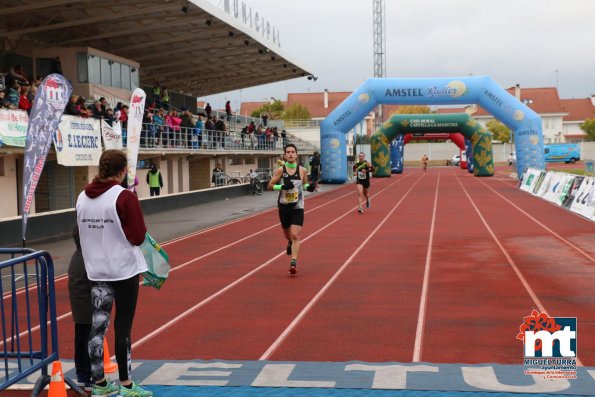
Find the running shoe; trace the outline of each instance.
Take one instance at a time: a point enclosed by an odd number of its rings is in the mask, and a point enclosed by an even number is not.
[[[292,241],[288,241],[288,242],[286,250],[287,255],[291,255],[292,253]]]
[[[132,382],[132,387],[128,388],[124,386],[120,386],[119,391],[119,397],[151,397],[154,395],[151,391],[143,389],[139,385],[134,382]]]
[[[366,200],[366,208],[370,208],[370,200],[368,197]]]
[[[289,274],[293,275],[297,273],[297,262],[295,259],[291,261],[289,269]]]
[[[113,382],[107,382],[106,386],[100,386],[96,384],[93,385],[92,390],[92,396],[108,396],[113,395],[119,392],[120,388]]]
[[[359,213],[363,213],[363,209],[360,207],[359,206],[358,211]]]

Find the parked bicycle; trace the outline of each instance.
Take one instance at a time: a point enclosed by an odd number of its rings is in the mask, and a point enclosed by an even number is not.
[[[258,195],[262,195],[263,191],[264,191],[263,184],[267,184],[270,179],[270,170],[262,171],[258,171],[258,168],[257,171],[250,173],[250,192],[253,196],[254,194]]]

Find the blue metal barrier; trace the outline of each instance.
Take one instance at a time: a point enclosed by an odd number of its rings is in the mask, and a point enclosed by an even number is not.
[[[58,359],[58,336],[53,262],[49,252],[24,248],[0,248],[0,274],[1,278],[0,289],[0,314],[2,318],[2,326],[0,330],[0,349],[2,353],[3,369],[0,379],[0,391],[41,370],[41,375],[35,386],[33,395],[42,390],[49,382],[47,366]],[[73,381],[64,379],[70,385]]]

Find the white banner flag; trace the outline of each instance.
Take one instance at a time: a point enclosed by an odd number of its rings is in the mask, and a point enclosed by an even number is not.
[[[128,118],[127,141],[127,153],[128,167],[129,167],[127,176],[128,186],[129,190],[133,188],[136,174],[136,167],[140,142],[143,115],[146,95],[142,89],[136,88],[133,93],[131,98]]]
[[[3,141],[5,145],[20,147],[25,147],[25,143],[29,119],[26,111],[22,110],[0,109],[0,141]]]
[[[59,122],[72,91],[71,84],[60,74],[51,74],[44,79],[39,87],[33,103],[26,136],[24,162],[23,179],[22,222],[22,239],[26,241],[26,228],[31,207],[33,203],[35,191],[44,166],[48,151],[52,143],[52,137],[58,128]]]
[[[102,152],[100,128],[100,120],[92,118],[85,118],[67,115],[63,115],[60,122],[58,129],[54,135],[54,146],[56,151],[58,163],[65,166],[95,166],[99,164],[99,159]]]
[[[121,125],[119,121],[114,121],[112,127],[103,119],[101,123],[101,128],[102,134],[105,150],[109,150],[113,149],[120,150],[123,148],[122,143],[122,138]]]

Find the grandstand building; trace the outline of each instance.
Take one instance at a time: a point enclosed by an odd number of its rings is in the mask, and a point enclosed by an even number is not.
[[[156,107],[152,112],[173,109],[179,112],[190,111],[195,119],[206,110],[197,107],[196,97],[295,78],[306,78],[313,74],[280,48],[280,31],[255,10],[232,8],[227,1],[222,9],[205,0],[151,0],[122,2],[109,0],[99,2],[39,0],[35,2],[15,0],[0,10],[0,69],[8,78],[15,65],[21,65],[31,85],[50,73],[61,73],[70,81],[75,95],[85,98],[87,107],[103,97],[112,109],[119,103],[127,104],[135,87],[141,87],[148,93],[145,109]],[[181,128],[168,132],[169,138],[140,141],[137,194],[142,198],[149,195],[143,168],[153,163],[158,165],[164,180],[163,195],[212,188],[211,170],[221,161],[228,176],[246,175],[250,169],[271,167],[280,154],[281,142],[249,144],[243,140],[240,131],[251,119],[233,115],[224,119],[226,133],[205,131],[199,139],[192,128]],[[24,138],[28,118],[24,110],[0,109],[0,138],[5,142],[0,147],[0,201],[0,219],[20,215],[23,185]],[[96,173],[97,166],[66,167],[58,164],[56,153],[52,147],[37,188],[31,214],[72,208],[80,191]],[[169,101],[155,104],[152,88],[157,83],[169,91]],[[302,154],[312,154],[316,147],[294,138]],[[220,119],[222,114],[214,110],[212,116]]]

